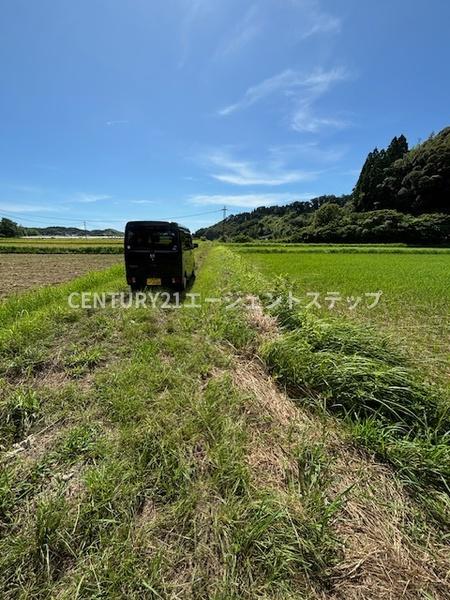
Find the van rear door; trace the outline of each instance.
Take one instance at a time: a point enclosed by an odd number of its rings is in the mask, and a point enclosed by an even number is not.
[[[125,243],[125,257],[128,283],[137,282],[145,284],[148,279],[161,281],[166,280],[179,276],[181,264],[181,253],[179,231],[169,225],[161,224],[132,224],[127,227]]]

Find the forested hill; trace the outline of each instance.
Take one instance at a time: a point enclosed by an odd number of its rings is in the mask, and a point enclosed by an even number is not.
[[[114,229],[109,228],[105,229],[100,229],[86,230],[77,228],[53,226],[51,227],[33,229],[25,228],[25,235],[61,236],[79,236],[81,237],[86,235],[90,236],[109,237],[120,237],[124,233]]]
[[[1,218],[0,223],[0,238],[5,237],[37,236],[76,237],[92,236],[105,237],[119,237],[124,234],[117,230],[109,228],[105,229],[86,230],[74,227],[54,226],[39,228],[34,228],[24,227],[7,218]]]
[[[198,230],[196,235],[210,239],[224,237],[231,240],[274,239],[297,242],[398,242],[424,244],[450,244],[450,126],[410,150],[405,136],[395,137],[386,149],[375,149],[368,155],[352,194],[338,197],[332,195],[322,196],[306,202],[300,201],[284,206],[261,207],[249,212],[234,215],[210,227]]]

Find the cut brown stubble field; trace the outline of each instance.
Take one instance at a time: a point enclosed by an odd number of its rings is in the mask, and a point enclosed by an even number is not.
[[[0,298],[37,287],[61,283],[90,272],[105,269],[123,260],[120,255],[97,255],[79,254],[73,255],[63,254],[59,255],[55,254],[0,254]]]

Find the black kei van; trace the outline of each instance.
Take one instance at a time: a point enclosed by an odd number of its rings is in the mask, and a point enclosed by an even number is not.
[[[125,230],[125,262],[127,282],[133,290],[140,290],[146,286],[157,285],[169,286],[181,290],[186,289],[187,283],[195,277],[195,268],[194,249],[199,245],[193,243],[192,236],[189,230],[174,222],[156,221],[132,221],[127,223]]]

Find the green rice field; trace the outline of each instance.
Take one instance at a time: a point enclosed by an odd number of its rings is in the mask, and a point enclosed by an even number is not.
[[[450,378],[450,255],[445,253],[425,254],[409,248],[406,254],[390,253],[373,253],[361,254],[349,253],[344,250],[337,253],[291,251],[281,253],[265,252],[251,252],[245,249],[244,257],[270,278],[286,275],[292,283],[297,298],[306,306],[314,297],[311,293],[319,293],[318,302],[322,308],[312,307],[315,311],[324,316],[338,314],[357,321],[374,325],[393,337],[419,364],[424,364],[429,372]],[[372,310],[366,307],[372,303],[364,294],[382,291],[379,302]],[[337,292],[340,297],[330,309],[332,292]],[[361,302],[353,309],[349,308],[355,303],[346,299],[362,297]]]

